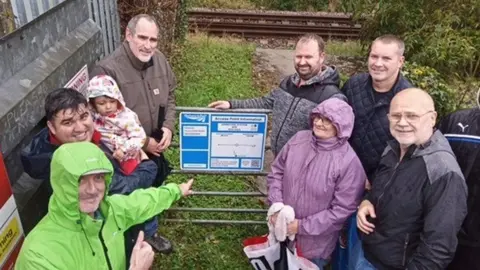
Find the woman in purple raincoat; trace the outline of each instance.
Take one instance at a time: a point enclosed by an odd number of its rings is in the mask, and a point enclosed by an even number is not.
[[[268,187],[268,199],[270,204],[281,202],[294,208],[296,220],[288,225],[288,233],[295,234],[300,248],[304,256],[312,261],[322,269],[327,263],[335,247],[340,231],[348,218],[357,208],[364,190],[366,177],[365,173],[360,161],[348,141],[353,128],[354,116],[352,109],[347,103],[339,99],[332,98],[323,102],[313,109],[310,115],[312,130],[300,131],[288,141],[277,156],[273,164],[267,179]],[[275,222],[274,216],[270,222]]]

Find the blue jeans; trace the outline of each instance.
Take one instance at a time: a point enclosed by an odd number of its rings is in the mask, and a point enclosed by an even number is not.
[[[351,268],[348,268],[350,256],[352,252],[353,248],[356,244],[356,243],[360,241],[359,235],[357,231],[356,218],[356,211],[348,218],[346,226],[342,230],[340,234],[339,240],[332,256],[331,269],[334,270],[345,270]]]
[[[329,264],[328,263],[328,261],[321,258],[317,258],[315,259],[311,259],[309,260],[315,264],[315,265],[319,267],[320,270],[323,270],[325,265]]]
[[[349,270],[376,270],[376,268],[365,258],[361,241],[358,241],[354,246],[350,255],[349,262]]]
[[[146,237],[150,237],[157,233],[159,225],[158,224],[158,220],[157,216],[154,217],[148,220],[140,226],[143,226],[143,230]]]

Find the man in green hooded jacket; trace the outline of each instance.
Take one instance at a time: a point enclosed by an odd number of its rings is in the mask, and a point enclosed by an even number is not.
[[[126,269],[126,262],[124,244],[124,233],[129,227],[143,222],[169,208],[172,203],[184,196],[191,194],[191,187],[193,180],[178,185],[172,183],[158,188],[140,189],[135,191],[129,195],[117,195],[107,196],[113,170],[111,163],[102,151],[95,145],[89,142],[65,143],[55,151],[51,164],[51,173],[50,177],[53,190],[53,194],[50,199],[48,213],[30,233],[26,238],[16,263],[15,269],[84,269],[88,270],[99,269]]]

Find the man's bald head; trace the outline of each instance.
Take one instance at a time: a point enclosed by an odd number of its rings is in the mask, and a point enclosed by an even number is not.
[[[399,92],[399,93],[394,96],[391,103],[398,102],[398,100],[402,100],[399,102],[406,102],[418,104],[421,107],[419,108],[423,108],[427,111],[435,111],[435,107],[434,102],[431,96],[425,91],[421,89],[417,88],[409,88]]]
[[[391,101],[389,115],[390,127],[390,131],[393,137],[399,142],[403,149],[408,147],[413,144],[419,145],[428,141],[433,133],[433,128],[435,125],[437,114],[435,110],[434,102],[430,95],[425,91],[417,88],[410,88],[399,92]]]

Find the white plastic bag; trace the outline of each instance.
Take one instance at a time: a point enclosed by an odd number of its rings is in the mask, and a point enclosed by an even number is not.
[[[288,244],[284,242],[277,242],[271,245],[269,245],[267,236],[260,236],[247,239],[244,242],[244,252],[249,259],[251,265],[257,270],[319,270],[319,268],[312,262],[305,258],[298,256],[295,245],[291,248],[287,247]]]

